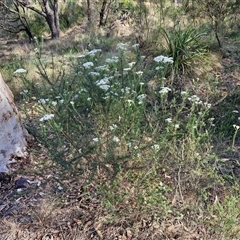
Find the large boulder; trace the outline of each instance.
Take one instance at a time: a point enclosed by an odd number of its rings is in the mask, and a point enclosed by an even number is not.
[[[27,144],[26,140],[27,132],[23,127],[21,123],[21,119],[15,104],[14,101],[14,97],[11,91],[4,81],[0,73],[0,172],[8,172],[8,168],[7,166],[11,161],[14,156],[19,157],[24,157],[26,154],[26,150]]]

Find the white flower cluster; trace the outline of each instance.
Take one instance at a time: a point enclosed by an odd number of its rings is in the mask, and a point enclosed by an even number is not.
[[[22,91],[21,90],[20,94],[23,95],[28,93],[29,91],[27,89]]]
[[[85,53],[87,54],[85,55],[91,56],[95,56],[95,54],[102,51],[101,49],[94,49]]]
[[[92,76],[100,76],[100,73],[96,72],[89,72],[88,74]]]
[[[99,66],[95,67],[96,70],[105,71],[109,71],[109,69],[107,65],[101,65],[103,66]]]
[[[22,68],[19,68],[21,69],[16,69],[18,70],[14,71],[14,74],[21,73],[26,73],[28,71]]]
[[[233,126],[237,131],[240,127],[240,126],[234,124]]]
[[[166,93],[171,92],[171,89],[167,87],[161,87],[161,90],[158,92],[161,94],[168,94]]]
[[[127,64],[130,65],[128,66],[132,68],[136,63],[137,62],[131,62]]]
[[[113,125],[109,126],[109,129],[112,131],[117,128],[117,125],[115,124],[111,124]]]
[[[115,142],[120,142],[120,139],[116,136],[114,136],[112,140]]]
[[[49,120],[53,118],[54,116],[54,114],[48,114],[44,115],[42,118],[41,117],[39,121],[41,121],[41,122]]]
[[[154,60],[155,62],[160,63],[158,62],[167,63],[173,63],[173,58],[172,57],[168,57],[160,55],[160,56],[155,57]]]
[[[121,88],[121,92],[123,92],[121,93],[132,94],[136,92],[129,87],[124,87],[126,88]]]
[[[142,76],[143,75],[143,71],[137,71],[136,74]]]
[[[50,100],[48,99],[39,99],[38,102],[38,104],[45,104]]]
[[[107,63],[117,63],[119,60],[120,59],[116,56],[111,57],[113,58],[108,58],[104,61]]]
[[[104,77],[104,78],[95,82],[96,85],[100,87],[98,88],[100,88],[106,91],[110,88],[110,87],[109,83],[110,85],[109,79],[110,81],[111,77]]]
[[[151,146],[151,148],[157,151],[160,150],[160,146],[157,144],[155,144]]]
[[[126,100],[129,105],[130,106],[135,103],[134,102],[134,101],[129,99],[127,100]]]
[[[138,96],[137,95],[138,102],[139,100],[138,104],[143,104],[143,103],[147,96],[146,94],[142,94]]]
[[[92,62],[87,62],[83,64],[83,66],[85,69],[89,69],[89,68],[94,66],[94,63]]]
[[[118,43],[116,49],[120,50],[124,50],[122,51],[127,50],[128,46],[128,44],[126,43]]]
[[[187,99],[192,102],[197,104],[201,104],[202,102],[198,96],[196,95],[193,95]]]

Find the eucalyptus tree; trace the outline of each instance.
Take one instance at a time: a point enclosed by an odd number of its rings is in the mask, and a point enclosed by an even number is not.
[[[59,11],[59,4],[60,0],[38,0],[34,1],[30,0],[12,0],[8,1],[4,0],[0,0],[0,6],[1,28],[13,32],[25,31],[31,39],[33,37],[29,26],[29,22],[31,21],[28,17],[28,12],[29,10],[43,17],[45,20],[50,30],[52,39],[60,37]]]

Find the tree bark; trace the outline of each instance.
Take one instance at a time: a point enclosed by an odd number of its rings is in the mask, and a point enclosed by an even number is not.
[[[54,39],[59,37],[60,35],[59,19],[58,6],[58,0],[54,0],[53,6],[53,10],[51,9],[49,5],[49,1],[47,0],[43,0],[42,3],[42,9],[45,14],[45,18],[50,29],[51,33],[51,38]]]
[[[14,98],[12,93],[8,86],[5,84],[0,73],[0,140],[0,172],[8,172],[9,170],[7,165],[10,163],[13,156],[22,157],[26,156],[26,149],[27,145],[26,138],[28,134],[27,133],[26,129],[24,129],[21,123],[21,119],[16,107],[14,103]]]
[[[104,26],[104,17],[107,4],[107,0],[103,0],[101,9],[100,13],[99,26]]]

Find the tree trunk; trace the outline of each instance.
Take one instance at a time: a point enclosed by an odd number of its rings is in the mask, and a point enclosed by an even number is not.
[[[91,17],[91,4],[90,0],[87,0],[87,15],[88,21],[91,25],[92,20]]]
[[[100,14],[99,26],[104,26],[104,17],[107,4],[107,0],[103,0],[101,9]]]
[[[51,38],[54,39],[59,37],[60,35],[59,19],[58,4],[58,0],[54,0],[53,9],[53,10],[51,9],[49,5],[49,1],[47,0],[43,0],[42,3],[42,9],[45,14],[45,18],[50,29],[51,33]]]
[[[14,103],[14,99],[13,95],[11,91],[5,83],[2,78],[0,73],[0,140],[0,172],[8,172],[8,167],[6,166],[10,163],[13,156],[22,157],[26,155],[25,151],[27,146],[26,140],[25,139],[27,135],[27,131],[23,127],[21,123],[21,119],[16,107]]]

